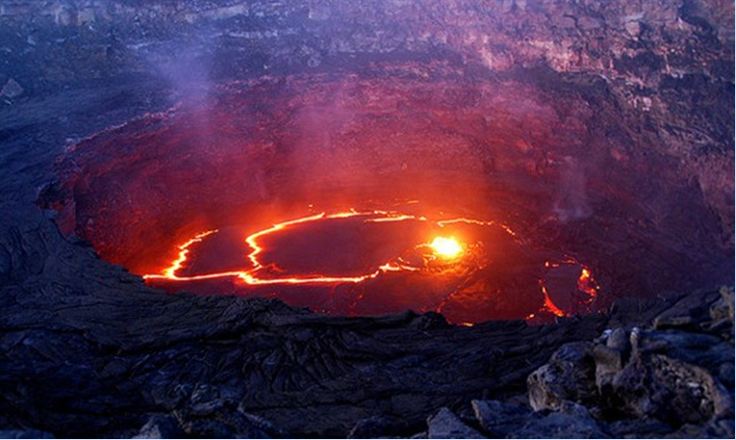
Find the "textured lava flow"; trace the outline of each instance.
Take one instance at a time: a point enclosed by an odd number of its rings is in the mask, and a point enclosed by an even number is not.
[[[453,322],[469,324],[490,319],[509,318],[545,319],[590,310],[599,288],[594,281],[589,268],[568,257],[531,249],[507,226],[491,221],[468,218],[448,218],[434,219],[418,214],[379,210],[361,211],[352,209],[348,211],[314,214],[278,223],[246,235],[242,233],[243,227],[229,227],[201,232],[179,246],[178,255],[161,273],[143,275],[148,283],[172,290],[186,289],[201,293],[233,292],[244,295],[275,296],[297,305],[304,305],[321,312],[352,315],[368,315],[413,309],[419,311],[433,310],[444,314]]]

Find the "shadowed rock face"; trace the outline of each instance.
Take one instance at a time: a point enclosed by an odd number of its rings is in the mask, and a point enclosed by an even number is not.
[[[732,335],[725,330],[728,312],[711,289],[663,300],[663,293],[715,286],[733,279],[733,2],[534,2],[413,2],[329,3],[74,1],[42,3],[18,0],[0,5],[0,211],[0,428],[36,429],[66,436],[363,436],[462,433],[497,435],[723,436],[734,432],[723,393],[732,400]],[[392,196],[408,197],[417,189],[439,205],[454,202],[467,212],[501,217],[534,242],[586,259],[612,297],[634,295],[609,312],[532,328],[521,322],[495,322],[464,329],[447,325],[441,316],[408,313],[382,318],[327,318],[274,301],[162,294],[110,261],[139,272],[160,258],[146,243],[169,249],[192,232],[245,213],[278,211],[315,195],[328,199],[336,187],[349,190],[350,201],[387,195],[369,176],[392,182]],[[511,428],[491,419],[488,407],[514,415]],[[645,326],[656,320],[631,343],[634,325]]]
[[[61,84],[155,72],[189,95],[205,94],[208,79],[226,79],[299,72],[355,72],[387,62],[402,61],[424,76],[431,74],[426,62],[462,64],[452,69],[464,72],[509,72],[542,64],[557,73],[569,73],[604,80],[618,107],[629,119],[642,119],[643,127],[630,130],[647,137],[640,147],[674,157],[679,176],[695,177],[699,188],[724,221],[726,240],[731,234],[732,201],[722,193],[734,190],[731,176],[732,144],[733,5],[726,1],[579,2],[496,1],[480,7],[472,1],[461,1],[449,6],[442,2],[372,2],[369,6],[316,1],[279,3],[241,2],[165,2],[97,1],[40,3],[18,0],[0,10],[6,31],[9,50],[0,82],[18,74],[25,74],[21,86],[28,92],[49,92]],[[609,132],[618,143],[628,144],[631,132]],[[618,145],[614,155],[625,157],[631,154],[626,145]],[[393,75],[390,66],[382,69],[383,74]]]

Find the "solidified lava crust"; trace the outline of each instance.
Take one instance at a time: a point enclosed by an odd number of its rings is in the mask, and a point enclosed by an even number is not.
[[[412,309],[419,312],[434,311],[444,314],[450,321],[467,325],[492,319],[525,319],[536,320],[593,310],[599,289],[588,268],[571,258],[548,251],[529,249],[510,228],[491,221],[463,218],[431,220],[424,216],[391,211],[351,211],[328,214],[322,213],[278,223],[242,238],[247,225],[203,232],[179,246],[177,258],[159,274],[143,275],[150,284],[171,290],[180,289],[202,293],[235,292],[241,295],[276,296],[293,305],[304,305],[321,312],[345,315],[376,315]],[[547,278],[554,279],[554,295],[550,294]],[[565,300],[565,311],[555,303]],[[411,208],[422,210],[418,200]]]

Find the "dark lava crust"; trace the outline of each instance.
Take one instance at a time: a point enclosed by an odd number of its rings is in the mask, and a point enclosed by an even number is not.
[[[717,287],[733,280],[733,59],[733,2],[723,1],[566,1],[443,2],[364,2],[168,1],[13,1],[0,4],[0,265],[0,436],[162,437],[397,436],[430,437],[734,437],[733,289]],[[286,306],[279,301],[164,293],[146,286],[141,278],[99,258],[84,234],[63,234],[64,224],[53,203],[71,200],[58,167],[84,139],[114,127],[207,98],[229,84],[323,75],[435,81],[437,72],[487,85],[506,81],[549,88],[548,102],[595,103],[596,124],[573,126],[598,141],[596,151],[637,180],[599,181],[588,189],[593,197],[615,187],[627,202],[603,207],[625,234],[597,259],[609,262],[608,281],[627,279],[630,267],[677,268],[677,277],[664,277],[636,292],[614,291],[618,300],[603,313],[565,319],[548,326],[530,326],[520,321],[491,322],[470,327],[449,326],[440,315],[407,313],[377,318],[330,318]],[[606,241],[591,225],[607,223],[594,204],[589,217],[557,225],[548,240]],[[517,150],[544,158],[545,147],[518,143]],[[575,122],[561,106],[549,106],[557,121]],[[573,125],[557,124],[550,131],[561,136]]]

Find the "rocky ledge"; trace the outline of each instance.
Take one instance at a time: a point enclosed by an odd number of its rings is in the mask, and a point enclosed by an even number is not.
[[[540,437],[563,438],[685,438],[706,437],[733,438],[734,432],[733,289],[722,288],[721,297],[706,307],[694,296],[680,299],[654,319],[649,327],[625,326],[608,329],[596,340],[565,344],[556,351],[547,363],[528,376],[528,401],[472,400],[473,414],[461,413],[459,418],[446,407],[428,419],[428,438],[462,437],[467,438],[536,438]]]

